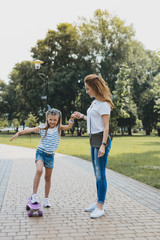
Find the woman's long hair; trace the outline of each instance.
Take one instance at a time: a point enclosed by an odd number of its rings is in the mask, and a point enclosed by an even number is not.
[[[48,116],[51,115],[55,116],[56,114],[58,117],[58,122],[56,126],[58,126],[59,137],[60,135],[60,129],[62,118],[61,110],[60,112],[59,110],[52,108],[54,109],[49,109],[46,113],[46,125],[43,129],[42,127],[42,130],[45,130],[45,134],[42,140],[46,137],[48,129],[49,129],[49,125],[47,119]]]
[[[91,87],[96,94],[97,99],[103,102],[108,102],[109,106],[110,104],[111,110],[114,108],[114,105],[111,99],[111,93],[107,83],[106,83],[102,77],[98,76],[95,74],[91,74],[87,76],[86,76],[84,80],[85,83],[90,87]]]

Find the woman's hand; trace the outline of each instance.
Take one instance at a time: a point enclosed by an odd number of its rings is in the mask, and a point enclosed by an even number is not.
[[[11,142],[14,138],[15,139],[21,134],[18,132],[10,139]]]
[[[105,153],[105,145],[102,144],[100,148],[99,149],[98,153],[98,157],[103,157],[103,156]]]

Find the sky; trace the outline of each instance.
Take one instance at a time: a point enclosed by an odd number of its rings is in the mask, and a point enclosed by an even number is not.
[[[160,0],[77,0],[5,0],[1,0],[0,3],[0,79],[8,83],[9,79],[8,77],[16,63],[28,60],[32,60],[30,49],[36,45],[37,40],[44,39],[49,29],[56,30],[56,26],[61,23],[67,22],[70,23],[78,22],[78,17],[92,18],[96,9],[107,10],[110,14],[115,15],[126,22],[127,25],[133,24],[133,27],[136,33],[136,39],[142,42],[145,48],[157,51],[160,50],[160,30],[159,32],[160,16],[159,12],[160,6]]]

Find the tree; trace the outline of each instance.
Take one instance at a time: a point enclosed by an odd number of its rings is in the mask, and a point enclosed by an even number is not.
[[[136,117],[137,113],[136,110],[136,106],[133,100],[131,93],[130,79],[129,77],[130,73],[130,69],[128,68],[127,64],[123,64],[117,76],[117,80],[115,83],[115,89],[113,92],[113,100],[115,105],[115,109],[113,112],[113,117],[117,119],[118,123],[118,125],[122,130],[124,127],[128,127],[128,134],[131,135],[131,129],[136,123]],[[123,135],[123,130],[122,133]]]
[[[155,100],[154,105],[153,109],[154,107],[154,112],[156,115],[156,127],[158,132],[158,136],[160,136],[160,74],[159,74],[154,78],[153,89],[154,90],[152,90],[155,95]]]
[[[44,118],[44,114],[39,115],[41,111],[43,111],[45,105],[44,104],[41,99],[41,97],[43,94],[45,86],[45,84],[37,75],[35,71],[34,66],[31,62],[27,61],[25,61],[21,63],[17,63],[14,68],[10,75],[10,81],[8,87],[6,96],[7,100],[10,104],[10,106],[8,110],[9,112],[9,118],[12,119],[17,118],[23,126],[27,115],[31,112],[37,116],[40,121]]]
[[[0,118],[0,128],[3,129],[4,129],[4,128],[9,126],[9,123],[7,118]]]
[[[37,42],[37,46],[31,49],[34,58],[38,58],[44,61],[43,72],[48,76],[49,82],[49,105],[56,108],[60,109],[62,112],[63,124],[65,121],[66,117],[70,115],[71,110],[74,110],[74,105],[72,105],[72,100],[73,102],[77,93],[78,83],[78,78],[75,64],[77,56],[77,44],[78,40],[77,35],[76,28],[70,24],[64,23],[57,26],[58,32],[49,30],[47,34],[45,39]]]
[[[102,76],[107,82],[112,92],[114,90],[115,86],[114,86],[120,66],[125,62],[128,55],[129,47],[129,43],[134,35],[134,31],[132,26],[126,26],[124,21],[120,20],[117,16],[111,16],[107,10],[103,11],[99,9],[95,11],[94,16],[89,22],[85,21],[82,26],[81,31],[85,32],[83,41],[90,41],[90,52],[89,56],[93,61],[95,67],[94,72],[102,75]]]
[[[20,123],[18,119],[14,118],[12,121],[12,123],[15,130],[16,128],[16,132],[18,132],[18,129],[20,125]]]
[[[25,125],[30,128],[35,127],[38,125],[37,121],[38,121],[36,116],[34,116],[31,112],[28,116],[28,117],[25,121]]]
[[[8,103],[5,98],[6,97],[7,85],[4,81],[0,80],[0,117],[3,118],[1,117],[6,117],[6,115],[8,112]]]
[[[130,41],[130,49],[133,50],[128,52],[128,62],[127,60],[128,65],[131,70],[130,74],[131,86],[132,84],[131,92],[134,101],[137,107],[137,109],[138,117],[141,121],[142,119],[143,127],[146,131],[146,134],[149,135],[153,128],[155,124],[155,116],[153,107],[154,105],[154,94],[152,90],[152,86],[154,81],[154,76],[156,76],[159,68],[157,59],[154,52],[149,50],[145,50],[141,42],[135,41]]]
[[[31,48],[33,59],[39,59],[45,62],[40,70],[48,79],[49,101],[49,105],[62,111],[63,125],[70,115],[71,111],[78,110],[84,113],[89,105],[91,100],[86,96],[84,86],[84,77],[90,73],[100,74],[108,84],[112,93],[115,92],[115,105],[120,104],[121,106],[119,112],[119,105],[113,112],[111,121],[113,126],[127,126],[129,134],[131,134],[131,127],[134,126],[138,112],[139,119],[143,121],[143,125],[150,131],[156,122],[156,113],[154,113],[154,108],[155,100],[154,96],[148,98],[154,78],[160,70],[159,63],[152,51],[145,50],[142,44],[134,39],[134,31],[132,25],[127,26],[125,22],[115,16],[111,16],[107,11],[97,9],[92,18],[88,20],[82,17],[77,24],[62,23],[57,26],[57,31],[49,30],[44,39],[38,40],[36,46]],[[44,117],[44,104],[40,97],[45,94],[45,82],[36,75],[33,64],[29,62],[23,62],[16,64],[10,76],[10,81],[8,86],[4,86],[4,90],[0,94],[1,99],[0,104],[3,108],[2,112],[8,113],[9,120],[16,118],[24,125],[24,121],[29,113],[35,114],[40,122]],[[148,108],[153,117],[148,121]],[[124,97],[123,102],[118,103],[117,95],[119,99]],[[123,75],[120,68],[124,71],[131,70]],[[127,96],[122,96],[124,92]],[[118,96],[120,93],[122,87],[122,93]],[[117,116],[113,116],[116,112]]]
[[[146,135],[150,135],[151,132],[154,127],[156,119],[156,116],[154,112],[154,94],[151,90],[150,88],[149,88],[145,90],[141,95],[140,103],[139,104],[141,111],[139,115],[141,120],[142,120],[143,126],[146,131]]]

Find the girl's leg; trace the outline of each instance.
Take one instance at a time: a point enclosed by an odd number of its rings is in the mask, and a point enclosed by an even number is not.
[[[42,160],[37,160],[36,163],[36,173],[34,178],[33,187],[33,194],[37,194],[37,192],[41,176],[43,172],[43,165],[44,165]]]
[[[45,198],[48,198],[50,190],[51,184],[51,177],[53,168],[49,168],[45,167]]]

